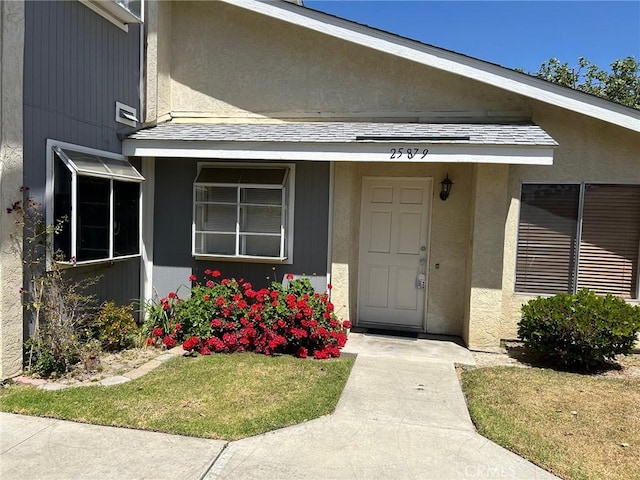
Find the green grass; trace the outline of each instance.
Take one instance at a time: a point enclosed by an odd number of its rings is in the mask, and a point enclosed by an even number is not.
[[[607,378],[553,371],[548,369],[530,368],[497,367],[468,370],[462,373],[463,386],[472,419],[481,434],[563,478],[575,480],[640,479],[640,380]]]
[[[289,356],[273,357],[248,353],[237,354],[190,357],[181,357],[171,360],[145,376],[124,384],[106,387],[94,386],[55,391],[42,391],[33,387],[12,385],[0,389],[0,410],[20,414],[50,417],[94,424],[126,427],[199,437],[234,440],[309,420],[330,413],[334,410],[355,359],[343,358],[320,361],[297,359]]]

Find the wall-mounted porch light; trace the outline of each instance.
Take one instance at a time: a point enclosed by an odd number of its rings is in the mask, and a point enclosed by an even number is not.
[[[441,182],[441,186],[440,199],[443,201],[447,200],[449,196],[453,183],[449,178],[447,173],[446,178]]]

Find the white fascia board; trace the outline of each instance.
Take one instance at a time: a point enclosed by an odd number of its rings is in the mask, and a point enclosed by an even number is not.
[[[484,83],[553,105],[573,111],[635,131],[640,132],[640,111],[553,83],[497,65],[384,32],[308,9],[304,9],[285,3],[274,3],[251,0],[220,0],[226,3],[276,19],[296,25],[421,64]]]
[[[123,154],[130,156],[153,157],[197,158],[240,160],[282,160],[374,162],[423,163],[484,163],[507,164],[552,165],[554,148],[550,146],[482,145],[432,144],[421,142],[376,142],[347,144],[315,143],[219,142],[195,141],[123,140]],[[410,158],[406,155],[407,149],[411,149],[414,155]],[[424,154],[424,149],[428,149],[428,153]],[[397,154],[402,148],[402,155]]]

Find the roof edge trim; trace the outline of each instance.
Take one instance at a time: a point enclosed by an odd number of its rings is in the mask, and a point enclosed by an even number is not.
[[[123,143],[123,153],[129,156],[150,157],[197,158],[214,158],[224,160],[237,160],[248,161],[257,160],[278,161],[379,162],[402,163],[471,163],[549,165],[553,165],[554,146],[487,145],[416,143],[418,153],[410,157],[406,155],[401,156],[393,144],[374,142],[351,144],[337,143],[333,144],[301,143],[294,144],[288,143],[229,142],[156,140],[145,140],[125,139]]]

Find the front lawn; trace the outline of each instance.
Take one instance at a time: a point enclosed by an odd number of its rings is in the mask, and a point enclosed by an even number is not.
[[[353,358],[341,358],[322,361],[296,359],[290,356],[271,357],[248,353],[236,353],[194,357],[180,357],[169,361],[143,377],[125,384],[107,387],[97,386],[75,388],[59,391],[42,391],[33,387],[12,385],[0,388],[0,410],[20,414],[51,417],[95,424],[117,426],[208,438],[234,440],[309,420],[330,413],[334,410],[354,362]]]
[[[547,369],[531,368],[496,367],[469,370],[462,373],[463,386],[471,415],[479,433],[565,479],[640,479],[640,379],[616,379],[559,372]]]

